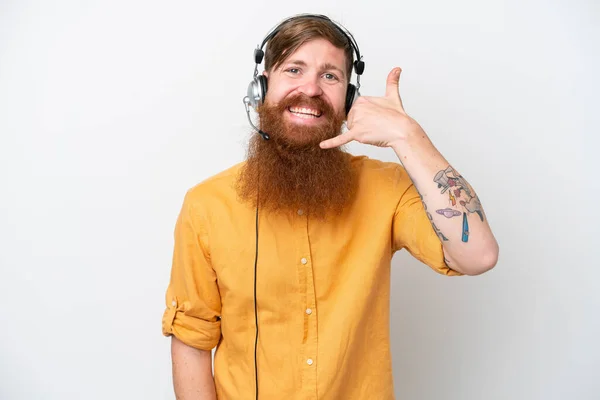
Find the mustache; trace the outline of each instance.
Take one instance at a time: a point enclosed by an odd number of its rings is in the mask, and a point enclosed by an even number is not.
[[[287,110],[292,107],[303,107],[308,108],[315,109],[320,112],[320,117],[326,116],[331,117],[334,113],[333,107],[321,97],[311,97],[306,95],[302,93],[297,94],[284,99],[277,104],[277,109],[282,112]]]

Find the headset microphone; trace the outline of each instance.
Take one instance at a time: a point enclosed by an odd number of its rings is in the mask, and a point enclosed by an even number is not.
[[[253,122],[251,121],[249,107],[250,100],[248,96],[244,96],[243,100],[247,114],[248,120],[250,124],[261,136],[264,140],[269,140],[270,136],[265,132],[255,126]]]

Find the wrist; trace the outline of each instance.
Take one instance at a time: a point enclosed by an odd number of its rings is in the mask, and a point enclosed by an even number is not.
[[[418,126],[413,129],[407,131],[400,135],[392,142],[389,145],[398,155],[403,153],[410,148],[414,148],[416,146],[420,146],[429,141],[423,129]]]

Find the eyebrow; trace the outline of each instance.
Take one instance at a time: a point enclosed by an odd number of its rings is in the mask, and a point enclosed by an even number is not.
[[[346,78],[346,75],[344,71],[335,65],[331,63],[328,62],[323,64],[319,67],[323,70],[333,70],[338,72],[342,77]],[[305,67],[307,66],[306,62],[305,62],[301,60],[292,60],[288,62],[285,64],[290,64]]]

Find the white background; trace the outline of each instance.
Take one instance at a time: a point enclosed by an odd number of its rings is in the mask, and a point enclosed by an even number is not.
[[[384,95],[386,74],[396,65],[404,68],[399,87],[407,112],[420,122],[441,152],[476,188],[501,247],[497,268],[479,277],[449,278],[436,274],[403,252],[394,258],[392,309],[393,358],[396,393],[401,400],[600,399],[600,262],[598,256],[598,93],[600,7],[596,1],[402,1],[398,0],[273,2],[265,1],[5,1],[0,1],[0,400],[8,399],[173,399],[168,339],[161,337],[160,325],[170,268],[173,226],[186,189],[243,159],[249,130],[241,101],[253,72],[252,50],[281,19],[300,12],[325,13],[346,26],[356,37],[367,64],[361,87],[364,95]],[[393,151],[353,144],[351,152],[395,162]]]

